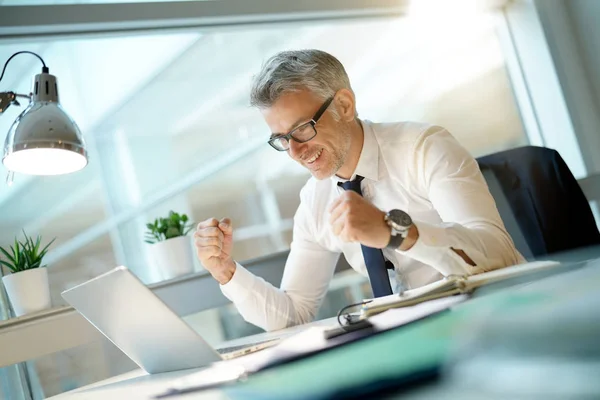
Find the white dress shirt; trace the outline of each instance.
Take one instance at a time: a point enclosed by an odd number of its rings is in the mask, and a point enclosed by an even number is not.
[[[355,174],[365,177],[361,184],[363,196],[381,210],[401,209],[410,215],[418,229],[419,238],[409,251],[383,249],[383,255],[395,265],[392,287],[397,291],[399,285],[411,289],[433,282],[451,274],[469,275],[524,262],[506,230],[476,161],[445,129],[438,126],[409,122],[380,124],[361,120],[364,132],[364,143]],[[293,237],[280,288],[275,287],[251,273],[238,263],[232,279],[221,287],[223,294],[233,302],[245,320],[267,330],[272,330],[312,321],[326,293],[339,256],[343,253],[351,267],[367,277],[367,273],[360,244],[344,242],[332,233],[328,209],[331,204],[343,191],[337,184],[341,179],[335,176],[324,180],[309,179],[300,194],[301,201],[294,218]],[[469,265],[451,248],[463,250],[477,266]]]

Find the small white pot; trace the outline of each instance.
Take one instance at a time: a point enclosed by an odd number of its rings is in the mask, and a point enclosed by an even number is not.
[[[27,314],[51,308],[51,300],[48,279],[47,268],[44,267],[40,268],[36,268],[9,274],[3,277],[3,282],[12,307],[17,317]]]
[[[194,272],[194,258],[191,239],[190,236],[180,236],[150,245],[149,251],[153,266],[162,280],[167,280],[182,275],[189,274]]]

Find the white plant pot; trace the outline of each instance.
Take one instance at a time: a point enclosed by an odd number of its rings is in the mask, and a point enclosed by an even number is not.
[[[171,279],[178,276],[193,273],[194,271],[194,257],[191,238],[190,236],[180,236],[150,245],[150,257],[157,275],[163,280]]]
[[[17,317],[27,314],[51,308],[51,300],[48,279],[47,267],[31,269],[10,274],[3,277],[3,281],[6,291],[15,314]]]

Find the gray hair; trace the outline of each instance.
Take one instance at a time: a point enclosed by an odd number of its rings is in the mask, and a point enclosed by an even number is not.
[[[251,106],[261,108],[270,108],[283,94],[305,90],[309,90],[324,101],[332,96],[339,90],[343,88],[352,91],[348,76],[341,62],[333,56],[323,51],[312,49],[308,50],[284,51],[271,57],[263,66],[259,74],[254,77],[250,98]],[[334,106],[331,110],[334,115],[339,118]]]

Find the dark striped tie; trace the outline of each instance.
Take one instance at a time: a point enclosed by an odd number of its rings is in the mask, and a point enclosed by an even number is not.
[[[392,294],[389,278],[386,267],[386,262],[381,249],[374,248],[365,246],[361,244],[361,248],[365,262],[374,297],[379,297]],[[337,184],[346,190],[352,190],[362,196],[361,181],[365,178],[357,175],[353,181],[340,182]]]

